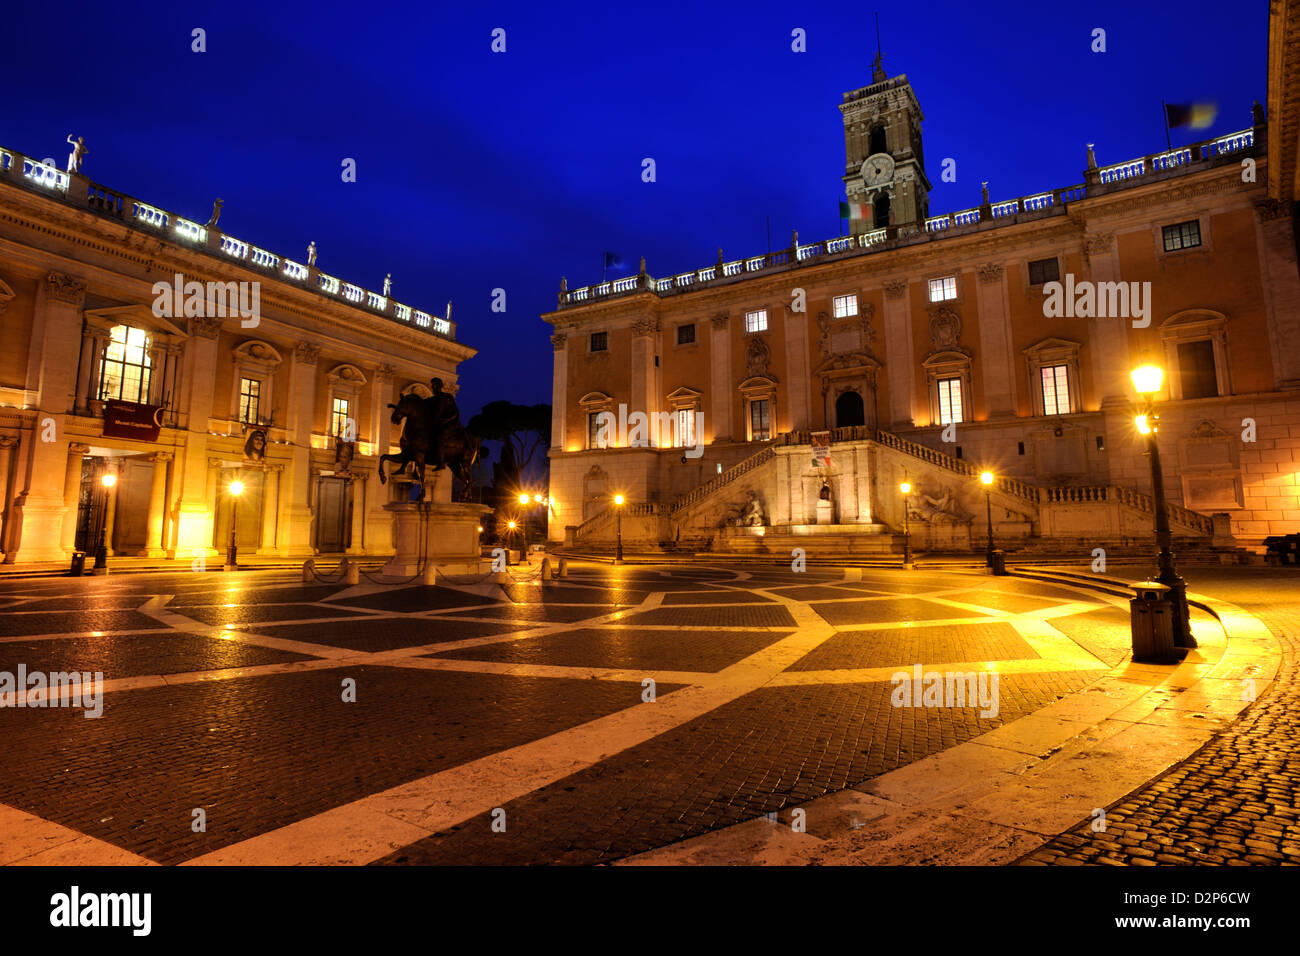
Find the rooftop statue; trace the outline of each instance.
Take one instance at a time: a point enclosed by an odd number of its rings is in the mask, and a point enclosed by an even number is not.
[[[73,146],[73,150],[69,155],[67,170],[70,173],[79,173],[84,156],[88,155],[88,150],[85,145],[84,141],[84,137],[78,137],[75,141],[70,133],[66,141]]]

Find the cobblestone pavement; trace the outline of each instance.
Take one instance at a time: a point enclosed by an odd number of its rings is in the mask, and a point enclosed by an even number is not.
[[[0,707],[6,760],[0,779],[0,862],[44,862],[41,836],[6,837],[6,822],[88,837],[86,853],[113,847],[155,862],[605,863],[830,794],[984,734],[1093,683],[1128,646],[1123,601],[1048,583],[943,571],[837,571],[580,565],[562,582],[405,587],[305,585],[294,575],[276,571],[0,581],[0,672],[79,670],[104,674],[103,717],[88,720],[78,708]],[[999,674],[1000,706],[897,707],[891,703],[891,674],[920,664],[928,671]]]
[[[1271,688],[1235,722],[1188,759],[1154,781],[1105,810],[1105,831],[1094,832],[1091,822],[1080,824],[1019,861],[1025,865],[1232,865],[1300,863],[1300,572],[1278,569],[1252,569],[1249,574],[1192,569],[1183,572],[1190,589],[1233,602],[1259,617],[1280,640],[1284,660]]]

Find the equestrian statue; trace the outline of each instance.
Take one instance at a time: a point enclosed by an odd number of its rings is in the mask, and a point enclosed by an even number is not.
[[[389,403],[392,424],[402,424],[398,455],[382,454],[378,460],[379,482],[386,483],[385,462],[397,463],[396,473],[411,467],[422,494],[425,464],[431,464],[435,472],[446,467],[468,486],[472,483],[472,469],[480,452],[480,440],[467,432],[461,423],[458,407],[452,395],[444,391],[442,379],[434,378],[430,381],[432,393],[427,399],[412,393],[404,394],[396,404]]]

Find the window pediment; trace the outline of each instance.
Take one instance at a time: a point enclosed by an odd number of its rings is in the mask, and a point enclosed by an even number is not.
[[[118,324],[147,329],[152,337],[174,337],[178,339],[188,338],[188,333],[169,319],[155,315],[150,307],[142,305],[128,305],[88,310],[84,314],[87,324],[109,331]]]
[[[613,402],[613,397],[599,391],[594,391],[588,393],[579,399],[578,404],[586,408],[598,408],[609,405]]]
[[[328,374],[327,379],[332,385],[348,387],[355,389],[365,385],[367,381],[366,377],[362,371],[353,364],[344,363],[334,367]]]

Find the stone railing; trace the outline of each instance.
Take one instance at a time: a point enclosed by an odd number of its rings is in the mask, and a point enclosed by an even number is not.
[[[179,245],[242,263],[273,278],[306,288],[404,324],[413,325],[448,338],[455,339],[455,327],[450,318],[431,315],[397,303],[390,298],[317,272],[315,268],[287,259],[226,234],[90,181],[83,176],[65,172],[52,165],[14,151],[0,148],[0,179],[46,195],[52,195],[128,226],[159,234]]]
[[[574,289],[562,285],[557,306],[562,308],[601,299],[647,291],[661,295],[672,294],[732,278],[771,269],[795,267],[831,256],[854,256],[913,242],[937,241],[992,224],[998,226],[1065,213],[1066,204],[1089,198],[1091,185],[1097,195],[1143,183],[1155,175],[1191,171],[1224,156],[1254,150],[1255,129],[1248,129],[1176,149],[1090,170],[1088,183],[1073,185],[928,218],[918,225],[891,227],[856,236],[843,236],[808,244],[793,243],[789,248],[759,256],[719,263],[713,266],[660,279],[643,274]]]
[[[712,494],[713,492],[735,480],[774,457],[773,446],[767,446],[758,452],[744,459],[732,467],[677,499],[672,508],[672,513],[676,515],[693,504]]]
[[[606,525],[613,523],[616,517],[616,512],[621,510],[624,518],[628,519],[660,515],[664,513],[663,507],[657,503],[649,502],[627,503],[622,506],[607,506],[578,525],[575,530],[575,540],[580,540]]]
[[[1122,486],[1075,486],[1039,489],[1041,502],[1045,504],[1085,504],[1115,502],[1153,516],[1155,512],[1154,498],[1146,493]],[[1213,534],[1213,520],[1208,516],[1173,503],[1167,503],[1170,519],[1209,535]]]
[[[879,430],[872,436],[878,443],[930,464],[963,476],[976,477],[982,471],[970,463],[885,431]],[[1038,502],[1040,488],[1014,478],[995,476],[993,486],[1005,493],[1027,501]]]

